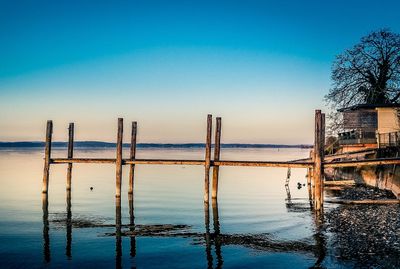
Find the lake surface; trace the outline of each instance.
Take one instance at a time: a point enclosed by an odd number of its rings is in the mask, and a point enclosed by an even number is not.
[[[0,150],[0,260],[2,268],[121,268],[306,268],[322,266],[329,268],[352,268],[352,261],[344,261],[336,258],[330,246],[331,234],[320,231],[321,222],[310,209],[307,188],[297,189],[298,183],[306,184],[306,169],[292,169],[290,184],[290,201],[285,186],[287,169],[282,168],[220,167],[220,174],[218,204],[211,202],[208,209],[203,202],[204,176],[204,166],[178,166],[136,165],[136,171],[133,207],[129,207],[128,190],[128,166],[124,166],[121,206],[121,222],[118,221],[119,212],[116,208],[115,189],[115,166],[110,164],[74,164],[73,170],[71,200],[69,205],[66,193],[66,165],[51,165],[48,201],[44,203],[41,192],[43,167],[43,151],[36,149]],[[309,149],[222,149],[221,159],[240,160],[290,160],[307,157]],[[137,158],[204,159],[204,151],[200,149],[138,149]],[[87,150],[77,149],[74,157],[115,157],[115,151],[110,149],[97,149]],[[53,149],[52,157],[66,157],[66,150]],[[124,157],[128,156],[128,149],[124,149]]]

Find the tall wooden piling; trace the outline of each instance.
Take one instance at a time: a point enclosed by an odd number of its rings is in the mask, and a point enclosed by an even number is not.
[[[69,126],[68,131],[69,129],[68,148],[67,157],[68,159],[72,159],[73,157],[73,152],[74,134],[74,123],[70,123]],[[68,163],[67,174],[67,184],[66,188],[68,192],[69,191],[71,190],[72,168],[72,163]]]
[[[123,120],[122,118],[118,118],[118,126],[116,154],[116,197],[120,197],[121,196],[122,170],[122,151],[123,131]]]
[[[51,144],[52,140],[53,124],[51,120],[47,121],[46,131],[45,150],[45,160],[44,167],[43,180],[42,193],[46,193],[48,192],[49,178],[49,172],[51,157]]]
[[[211,162],[211,146],[212,126],[212,115],[208,113],[207,120],[207,129],[205,151],[205,184],[204,197],[204,201],[205,203],[209,203],[209,178]]]
[[[215,141],[214,144],[214,161],[219,161],[220,159],[220,150],[221,130],[221,118],[217,116],[216,121]],[[212,192],[212,199],[216,199],[217,197],[218,192],[219,172],[219,165],[214,165],[213,168],[213,173]]]
[[[137,138],[136,140],[137,134],[137,122],[135,121],[136,122],[132,122],[131,136],[130,153],[130,160],[134,161],[136,157],[136,150]],[[134,176],[135,164],[130,164],[129,183],[129,189],[128,194],[132,194],[133,193],[134,185]]]
[[[314,178],[313,176],[315,188],[314,206],[316,211],[322,210],[323,201],[322,197],[323,195],[322,191],[323,177],[323,144],[322,146],[323,141],[322,137],[324,132],[323,122],[323,118],[321,110],[315,110],[315,130],[314,153]]]
[[[320,190],[321,194],[321,206],[323,206],[324,202],[324,165],[325,147],[325,113],[322,113],[321,116],[321,144],[320,142],[321,148],[321,152],[322,168],[321,186]]]

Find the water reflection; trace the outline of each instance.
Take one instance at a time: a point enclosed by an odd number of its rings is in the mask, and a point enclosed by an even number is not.
[[[115,257],[116,263],[116,268],[122,268],[122,247],[121,228],[121,223],[122,225],[121,216],[121,197],[116,197],[115,205],[116,207],[116,225],[115,223],[116,230],[116,259]]]
[[[204,203],[204,217],[205,233],[196,233],[186,230],[191,226],[179,225],[140,225],[136,227],[135,223],[133,195],[129,195],[128,199],[129,205],[129,225],[122,225],[121,206],[121,198],[115,198],[115,234],[111,234],[115,237],[115,268],[123,268],[122,253],[122,236],[130,236],[130,256],[135,259],[136,253],[136,236],[157,236],[176,237],[193,238],[195,241],[200,238],[204,238],[205,248],[205,255],[207,268],[223,268],[224,263],[222,245],[236,245],[262,250],[276,252],[291,252],[312,253],[316,256],[316,261],[312,268],[321,268],[327,254],[326,247],[326,239],[324,233],[324,222],[323,215],[316,212],[312,214],[315,227],[314,244],[310,244],[303,241],[280,241],[273,238],[266,234],[225,234],[221,233],[218,203],[217,199],[212,200],[212,209],[213,233],[210,227],[210,204]],[[50,252],[48,200],[44,193],[42,200],[43,204],[43,249],[45,262],[50,262]],[[71,193],[67,192],[66,220],[61,221],[66,224],[67,240],[66,253],[67,259],[72,259],[72,227],[73,223],[72,218]],[[109,227],[108,223],[107,225],[93,223],[91,227]],[[136,268],[136,264],[132,263],[130,268]],[[308,201],[304,204],[308,205]]]
[[[314,219],[315,231],[314,238],[316,247],[315,252],[317,259],[313,267],[310,268],[324,268],[322,264],[326,256],[326,241],[325,236],[323,232],[324,221],[324,217],[323,214],[318,211],[315,211],[313,215]]]
[[[136,255],[136,237],[134,233],[135,233],[135,224],[134,209],[134,205],[133,194],[131,193],[128,194],[129,212],[129,217],[130,221],[129,225],[129,229],[132,235],[130,237],[130,254],[131,258],[134,258]],[[136,268],[136,266],[132,266],[132,268]]]
[[[66,245],[66,255],[70,260],[72,257],[72,252],[71,248],[72,240],[72,221],[71,202],[71,190],[67,190],[66,200],[67,208],[66,207],[67,212],[66,225],[66,230],[67,234],[66,239],[67,244]]]
[[[206,246],[205,250],[206,252],[207,268],[213,268],[213,259],[212,255],[211,250],[210,228],[209,203],[204,203],[205,227],[205,242]]]
[[[50,251],[50,244],[49,229],[48,210],[48,194],[46,193],[42,193],[42,201],[43,221],[43,249],[44,259],[46,263],[50,262],[51,258]]]
[[[213,199],[212,201],[213,215],[214,237],[215,250],[217,262],[216,268],[222,268],[223,263],[222,252],[222,241],[220,235],[220,227],[218,209],[218,204],[217,199]]]

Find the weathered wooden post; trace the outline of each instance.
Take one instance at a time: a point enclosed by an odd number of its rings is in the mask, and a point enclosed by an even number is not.
[[[67,157],[68,159],[72,159],[73,157],[73,152],[74,134],[74,123],[70,123],[69,126],[68,130],[69,130],[68,148]],[[67,174],[67,185],[66,187],[67,191],[70,191],[71,189],[72,167],[72,163],[68,163]]]
[[[324,164],[323,166],[325,154],[325,113],[322,113],[321,116],[321,145],[321,161],[322,165],[321,172],[321,205],[323,208],[324,200]]]
[[[137,122],[135,121],[136,122],[132,122],[131,140],[130,151],[130,160],[135,160],[136,152],[136,148],[137,140],[136,142],[137,132]],[[129,184],[129,189],[128,194],[132,194],[133,193],[134,185],[134,176],[135,164],[130,164]]]
[[[308,193],[310,202],[311,202],[313,198],[312,183],[312,178],[313,172],[312,168],[307,168],[307,181]],[[313,152],[311,149],[310,153],[309,158],[310,156],[311,161],[313,161]]]
[[[214,161],[219,161],[220,159],[220,150],[221,130],[221,118],[217,116],[216,121],[216,129],[214,147]],[[218,190],[219,172],[219,166],[214,164],[213,169],[213,174],[212,193],[212,199],[216,199],[218,194]]]
[[[322,137],[324,132],[323,129],[323,118],[321,110],[315,110],[315,130],[314,153],[314,179],[315,189],[314,206],[316,211],[322,210],[322,198],[323,170],[323,144],[322,146],[323,141]]]
[[[117,136],[116,155],[116,197],[120,197],[121,196],[121,192],[122,170],[122,152],[123,132],[123,120],[122,118],[118,118],[118,131]]]
[[[204,201],[205,203],[209,203],[209,178],[211,162],[211,146],[212,126],[212,115],[208,113],[207,120],[207,126],[206,143],[205,148],[206,146],[205,157],[205,182]]]
[[[52,140],[53,124],[51,120],[48,120],[47,123],[46,132],[45,151],[45,160],[44,167],[43,180],[42,193],[46,193],[48,192],[49,178],[49,171],[51,159],[51,144]]]

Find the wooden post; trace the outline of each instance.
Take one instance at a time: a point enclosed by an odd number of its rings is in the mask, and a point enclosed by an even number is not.
[[[221,118],[217,116],[216,121],[216,126],[214,150],[214,161],[219,161],[220,159],[220,150],[221,130]],[[213,169],[213,174],[212,193],[212,199],[217,199],[218,190],[219,172],[219,166],[214,164]]]
[[[321,110],[315,110],[315,130],[314,153],[314,179],[315,189],[314,206],[316,211],[322,210],[322,188],[323,168],[322,164],[323,158],[323,148],[322,141],[323,143],[322,137],[323,133],[322,126],[323,121],[322,118]]]
[[[49,178],[49,172],[51,157],[51,144],[52,140],[53,124],[51,120],[48,120],[47,123],[46,132],[45,151],[45,160],[44,167],[43,180],[42,193],[46,193],[48,192]]]
[[[116,154],[116,197],[120,197],[121,196],[121,192],[122,166],[122,151],[123,131],[123,120],[122,118],[118,118],[118,126]]]
[[[321,116],[321,145],[320,143],[321,147],[321,186],[320,190],[321,194],[321,207],[323,207],[324,201],[324,167],[323,162],[324,164],[325,148],[325,113],[322,113]]]
[[[137,122],[132,122],[131,140],[130,151],[130,160],[135,160],[136,152],[136,147],[137,141],[136,143],[137,129]],[[134,184],[134,174],[135,164],[130,164],[129,184],[129,189],[128,194],[133,194]]]
[[[307,185],[310,204],[313,199],[312,182],[312,178],[313,172],[312,168],[307,168]],[[313,151],[311,150],[309,155],[311,160],[313,160]]]
[[[209,178],[211,162],[211,146],[212,126],[212,115],[208,113],[207,120],[207,131],[206,138],[205,165],[205,182],[204,201],[205,203],[209,203]]]
[[[69,130],[68,149],[67,157],[68,159],[72,159],[73,157],[73,152],[74,134],[74,123],[70,123],[69,126],[68,130]],[[72,163],[68,163],[67,174],[67,185],[66,187],[67,191],[70,191],[71,189],[72,167]]]

